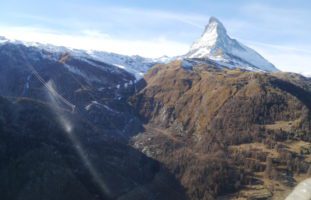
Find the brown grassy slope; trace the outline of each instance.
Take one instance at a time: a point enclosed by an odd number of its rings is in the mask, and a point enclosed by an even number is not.
[[[308,112],[311,106],[311,93],[292,83],[277,78],[274,75],[250,72],[244,72],[236,70],[228,70],[220,71],[204,66],[199,66],[193,71],[188,71],[180,67],[180,62],[176,61],[168,65],[160,65],[155,67],[146,75],[145,80],[147,85],[134,99],[135,105],[141,115],[150,121],[164,127],[173,127],[182,132],[194,133],[198,136],[210,130],[229,130],[233,132],[246,130],[251,126],[267,124],[272,124],[277,121],[292,121],[300,119],[301,122],[308,123]],[[300,129],[308,128],[299,122],[295,128]]]
[[[310,129],[310,113],[311,105],[310,80],[302,78],[297,75],[279,74],[268,74],[225,69],[221,70],[211,65],[199,65],[190,70],[183,69],[179,60],[166,65],[158,65],[151,69],[145,77],[145,87],[130,100],[144,120],[148,123],[145,134],[139,135],[133,139],[133,145],[148,155],[163,162],[176,176],[188,191],[190,199],[212,199],[219,195],[241,190],[247,186],[255,184],[270,189],[269,184],[263,173],[265,171],[267,158],[272,157],[273,175],[269,174],[268,179],[276,180],[285,187],[294,185],[296,173],[306,173],[309,164],[307,160],[308,156],[299,154],[291,150],[292,142],[303,140],[309,143],[311,139]],[[247,148],[238,148],[241,144],[261,143],[266,147],[259,149]],[[296,160],[296,163],[288,163],[287,160]],[[275,171],[281,171],[277,176]],[[271,190],[271,195],[277,193]]]

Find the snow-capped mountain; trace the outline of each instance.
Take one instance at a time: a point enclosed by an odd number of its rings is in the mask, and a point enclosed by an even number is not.
[[[242,44],[236,40],[229,37],[227,33],[226,29],[222,23],[217,19],[215,17],[211,17],[208,24],[205,29],[201,37],[191,46],[190,50],[183,58],[189,59],[196,58],[209,59],[214,61],[224,66],[231,68],[241,68],[254,71],[258,71],[273,72],[278,70],[275,66],[262,57],[262,56],[252,49]]]
[[[103,62],[123,69],[134,75],[138,79],[142,78],[145,73],[150,68],[154,65],[158,63],[163,63],[168,61],[171,59],[168,57],[162,57],[153,59],[151,58],[145,58],[137,55],[131,56],[122,55],[114,53],[107,52],[101,51],[92,51],[88,50],[72,49],[67,47],[57,46],[49,44],[44,44],[33,42],[27,42],[15,40],[8,39],[0,35],[0,45],[9,43],[16,44],[21,44],[31,48],[32,47],[37,49],[43,52],[48,52],[53,58],[58,59],[62,54],[66,53],[73,57],[78,58],[84,60],[93,60]]]

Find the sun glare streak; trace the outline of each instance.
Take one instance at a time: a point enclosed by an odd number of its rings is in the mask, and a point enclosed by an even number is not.
[[[58,121],[60,123],[67,134],[66,135],[74,146],[77,152],[83,163],[89,171],[94,180],[98,185],[100,188],[102,193],[106,196],[111,196],[111,193],[105,182],[98,171],[94,166],[88,157],[87,154],[78,138],[74,133],[74,127],[72,123],[63,113],[60,109],[57,99],[59,97],[55,95],[53,91],[57,92],[53,86],[53,82],[51,81],[50,81],[47,83],[48,87],[46,87],[46,92],[48,95],[49,99],[51,103],[51,109],[56,116]]]

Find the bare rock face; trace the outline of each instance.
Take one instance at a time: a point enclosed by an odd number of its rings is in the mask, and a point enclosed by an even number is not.
[[[298,172],[306,175],[309,165],[308,156],[301,155],[300,149],[311,142],[310,132],[311,128],[311,93],[310,80],[299,75],[279,73],[270,74],[220,68],[213,64],[193,64],[191,68],[185,67],[183,61],[178,61],[165,65],[157,65],[150,70],[145,77],[140,91],[130,100],[145,123],[145,133],[135,136],[132,140],[132,145],[149,156],[165,164],[178,179],[187,190],[188,196],[192,199],[211,199],[231,193],[237,197],[244,188],[253,185],[264,186],[259,192],[255,187],[248,197],[254,194],[259,197],[263,195],[261,191],[269,191],[270,196],[277,195],[278,191],[285,191],[296,183],[295,179]],[[299,165],[299,170],[289,167],[294,165],[295,158]],[[271,156],[270,170],[264,171]],[[277,184],[279,188],[271,189],[271,185]],[[288,161],[288,157],[292,157],[292,161]]]

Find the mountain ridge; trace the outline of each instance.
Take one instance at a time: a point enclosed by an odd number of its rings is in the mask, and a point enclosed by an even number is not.
[[[70,54],[70,56],[84,60],[91,59],[113,65],[119,68],[123,69],[127,71],[135,76],[137,80],[143,77],[149,68],[158,63],[164,63],[173,58],[164,56],[157,58],[147,58],[137,55],[130,56],[126,55],[116,54],[118,53],[109,52],[94,50],[87,50],[71,48],[62,46],[58,46],[51,44],[46,44],[35,42],[25,42],[25,41],[9,39],[3,36],[0,36],[0,45],[10,44],[15,45],[23,45],[26,47],[37,49],[41,53],[43,51],[51,53],[54,57],[58,58],[62,54]]]
[[[101,51],[76,49],[48,44],[43,44],[36,42],[26,42],[17,40],[13,40],[0,36],[0,46],[6,43],[21,44],[30,47],[32,47],[58,54],[63,53],[68,53],[77,58],[87,59],[89,58],[108,63],[123,69],[135,75],[136,79],[141,79],[146,72],[154,65],[160,63],[167,63],[176,59],[196,59],[211,60],[218,63],[223,66],[231,68],[242,68],[250,71],[267,72],[274,72],[279,70],[273,65],[252,49],[246,46],[234,39],[230,38],[225,27],[220,20],[215,17],[211,17],[200,38],[198,39],[192,44],[188,53],[182,56],[170,57],[164,56],[157,58],[146,58],[136,55],[132,56],[122,55],[116,53]]]
[[[166,64],[155,65],[144,77],[145,84],[131,99],[132,104],[144,122],[145,131],[132,138],[132,146],[164,164],[178,179],[186,189],[188,196],[194,200],[201,199],[212,200],[223,196],[223,199],[271,199],[276,200],[285,199],[286,195],[296,183],[308,177],[308,167],[311,171],[311,155],[308,150],[311,146],[311,103],[311,80],[300,75],[280,72],[272,73],[266,73],[247,71],[240,69],[221,68],[213,63],[192,63],[193,69],[189,70],[183,66],[183,61],[177,61]]]

